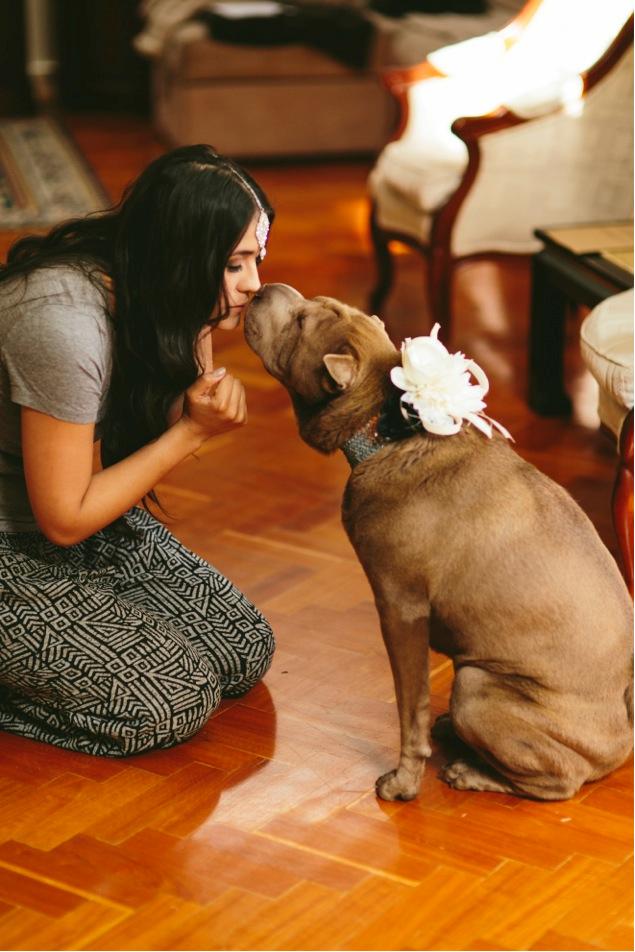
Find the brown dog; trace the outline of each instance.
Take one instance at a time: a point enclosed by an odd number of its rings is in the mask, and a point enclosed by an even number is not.
[[[388,371],[402,361],[379,321],[325,296],[307,300],[285,284],[264,287],[249,307],[245,325],[246,339],[271,374],[287,386],[305,442],[325,453],[344,447],[350,459],[373,452],[353,468],[343,499],[343,522],[372,587],[393,672],[401,725],[401,753],[398,767],[377,780],[377,793],[386,800],[415,798],[429,753],[428,644],[452,658],[455,670],[449,716],[437,722],[439,736],[451,737],[463,753],[442,771],[443,780],[455,788],[500,791],[546,800],[571,798],[583,783],[602,777],[624,761],[632,746],[632,604],[617,567],[586,516],[564,490],[520,458],[502,436],[487,437],[468,424],[452,437],[405,430]],[[375,422],[382,412],[390,442],[376,441]]]

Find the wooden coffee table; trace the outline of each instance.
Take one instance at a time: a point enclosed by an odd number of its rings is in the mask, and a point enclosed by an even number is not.
[[[532,409],[544,416],[568,415],[571,410],[571,401],[564,388],[563,371],[566,334],[566,320],[570,305],[582,305],[593,307],[608,297],[633,286],[633,221],[537,229],[534,233],[544,244],[544,249],[533,257],[529,349],[529,385],[528,402]]]

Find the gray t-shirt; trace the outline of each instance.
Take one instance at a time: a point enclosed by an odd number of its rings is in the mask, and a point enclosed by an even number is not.
[[[20,277],[0,284],[0,531],[30,531],[38,528],[29,503],[23,472],[20,429],[20,406],[29,407],[64,421],[76,423],[97,423],[103,416],[110,379],[112,354],[112,323],[108,314],[106,295],[79,270],[66,265],[37,269],[26,279]]]

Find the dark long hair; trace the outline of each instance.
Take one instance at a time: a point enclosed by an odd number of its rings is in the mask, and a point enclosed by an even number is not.
[[[114,209],[63,223],[42,236],[32,235],[17,241],[9,251],[6,265],[0,265],[0,282],[43,266],[61,263],[73,264],[97,282],[96,271],[102,271],[113,280],[114,302],[112,317],[114,324],[113,367],[102,434],[102,460],[105,466],[121,460],[165,431],[168,410],[175,398],[192,384],[200,372],[195,355],[196,340],[204,325],[220,321],[227,307],[223,279],[227,261],[257,210],[251,188],[272,221],[274,213],[263,191],[243,169],[205,144],[178,148],[154,160],[126,190],[119,204]]]

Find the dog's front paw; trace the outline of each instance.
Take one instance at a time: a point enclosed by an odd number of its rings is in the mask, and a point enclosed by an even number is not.
[[[378,779],[375,786],[377,795],[383,800],[392,801],[397,800],[408,801],[414,799],[417,795],[419,791],[419,780],[409,773],[401,769],[395,769],[385,774]]]

